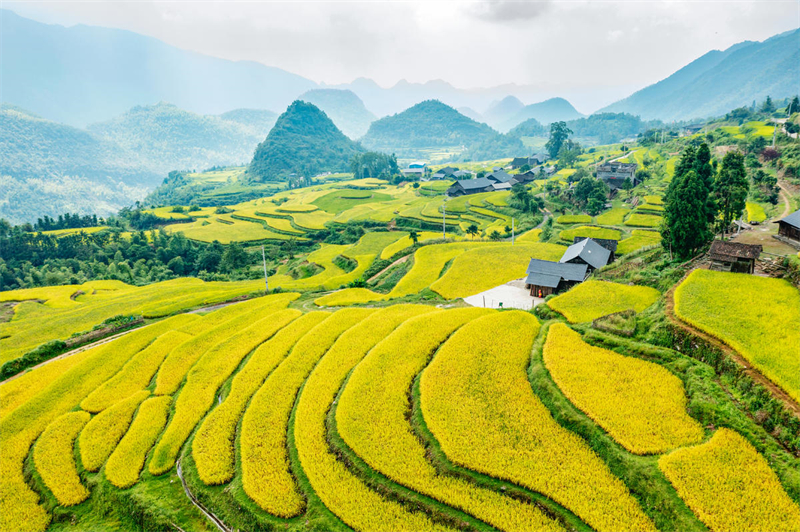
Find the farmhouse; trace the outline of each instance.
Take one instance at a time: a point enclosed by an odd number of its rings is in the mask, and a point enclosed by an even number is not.
[[[638,165],[634,163],[608,162],[597,166],[597,178],[605,182],[613,191],[621,188],[625,180],[629,178],[633,186],[637,184],[635,173]]]
[[[410,168],[403,169],[401,172],[404,176],[409,177],[423,177],[425,174],[426,168],[414,168],[408,167]]]
[[[458,171],[454,172],[453,177],[457,179],[465,179],[470,178],[474,175],[472,172],[465,170],[456,170]]]
[[[515,177],[507,173],[501,169],[492,172],[492,173],[486,175],[485,178],[490,180],[495,183],[506,183],[512,180]]]
[[[527,270],[526,287],[534,297],[544,297],[570,288],[576,284],[581,282],[595,270],[603,267],[612,261],[614,253],[593,238],[575,238],[576,242],[567,248],[559,262],[555,262],[538,259],[531,259]]]
[[[488,192],[494,190],[492,186],[495,183],[484,177],[475,179],[459,180],[454,183],[447,189],[446,194],[453,197],[458,196],[483,192]]]
[[[514,184],[519,183],[526,183],[533,182],[536,178],[537,173],[532,170],[528,170],[528,171],[514,175],[513,178]]]
[[[584,264],[555,262],[532,258],[526,272],[527,276],[525,280],[526,287],[532,296],[541,298],[570,288],[586,279],[588,266]]]
[[[778,221],[779,227],[779,235],[785,238],[800,244],[800,210],[799,210]]]
[[[526,165],[532,168],[533,167],[544,163],[547,159],[547,154],[537,154],[537,155],[526,157],[517,157],[513,159],[510,165],[512,169],[518,169]]]
[[[460,169],[448,166],[441,169],[434,173],[432,177],[435,179],[442,179],[455,178],[455,175]]]
[[[598,244],[606,249],[610,252],[608,263],[614,262],[617,248],[619,243],[617,240],[609,239],[604,239],[592,237],[591,239]],[[586,237],[574,237],[573,244],[576,244],[588,238]]]
[[[714,240],[711,246],[709,254],[711,261],[711,270],[722,271],[726,271],[738,273],[754,273],[755,261],[759,256],[762,251],[762,245],[752,245],[718,240]]]
[[[607,265],[610,262],[611,252],[592,238],[585,238],[567,248],[559,262],[565,263],[586,264],[590,273],[595,270]]]

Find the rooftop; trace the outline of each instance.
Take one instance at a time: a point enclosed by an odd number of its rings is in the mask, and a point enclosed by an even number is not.
[[[596,269],[598,269],[608,264],[609,258],[611,252],[589,237],[568,247],[564,253],[560,261],[562,263],[566,263],[576,258],[580,258],[589,265]]]
[[[800,210],[794,212],[782,219],[777,222],[783,222],[800,229]]]
[[[758,245],[742,244],[742,243],[714,240],[710,249],[710,257],[715,260],[729,261],[733,261],[738,258],[749,259],[757,259],[762,251],[762,246]]]
[[[569,281],[582,281],[586,278],[587,264],[561,263],[532,258],[526,271],[527,275],[526,284],[530,284],[542,286],[556,287],[561,279]]]

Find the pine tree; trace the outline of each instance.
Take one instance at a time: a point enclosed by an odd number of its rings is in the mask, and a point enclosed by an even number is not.
[[[722,233],[723,239],[727,229],[734,220],[740,217],[746,205],[746,200],[749,189],[749,184],[744,163],[744,158],[739,152],[728,152],[722,162],[721,168],[715,184],[715,194],[720,213],[722,217]]]
[[[705,186],[702,180],[693,169],[672,182],[672,193],[665,207],[664,218],[661,231],[662,237],[662,245],[671,253],[682,259],[692,258],[713,236],[710,230],[705,210],[708,198],[704,196]]]
[[[714,177],[714,170],[711,164],[711,153],[707,143],[703,143],[696,149],[693,169],[701,180],[704,188],[703,195],[707,200],[705,210],[707,220],[711,225],[716,217],[717,209],[713,193],[715,184]]]
[[[799,96],[795,96],[791,101],[787,108],[787,114],[790,116],[795,113],[800,112],[800,98],[797,97]]]

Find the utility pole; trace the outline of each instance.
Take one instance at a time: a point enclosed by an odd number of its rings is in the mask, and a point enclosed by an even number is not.
[[[265,292],[268,293],[269,291],[268,277],[266,264],[265,255],[264,245],[262,244],[261,248],[262,254],[262,259],[264,271],[265,283]]]

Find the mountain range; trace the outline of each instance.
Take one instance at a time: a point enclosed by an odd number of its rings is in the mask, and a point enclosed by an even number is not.
[[[659,119],[665,121],[698,119],[722,115],[734,108],[748,106],[754,101],[761,102],[768,96],[775,98],[789,97],[800,93],[800,29],[780,34],[761,42],[746,41],[732,46],[724,51],[710,51],[668,77],[600,110],[599,112],[621,112],[637,115],[644,119]]]

